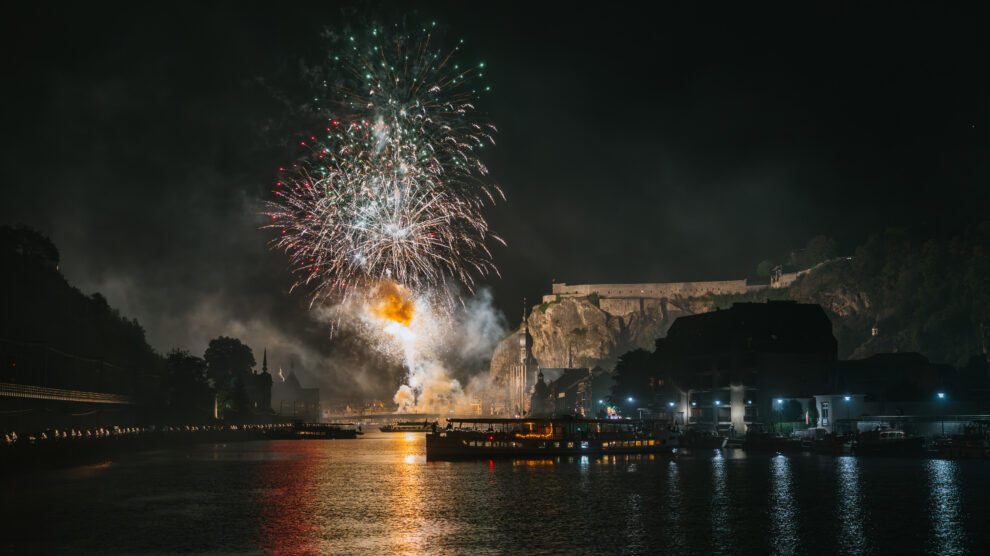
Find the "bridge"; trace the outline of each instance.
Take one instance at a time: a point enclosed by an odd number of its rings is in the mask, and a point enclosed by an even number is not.
[[[89,392],[46,387],[11,383],[0,383],[0,398],[13,398],[77,402],[104,404],[112,404],[131,405],[135,403],[131,396],[94,392]]]

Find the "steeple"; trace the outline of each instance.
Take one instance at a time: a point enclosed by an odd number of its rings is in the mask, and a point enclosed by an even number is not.
[[[263,370],[262,368],[263,373],[267,373],[267,348],[264,349],[263,360]]]
[[[523,308],[522,319],[520,327],[520,354],[519,363],[524,369],[527,365],[530,357],[530,348],[527,321],[527,311],[526,300],[524,297],[523,302]]]

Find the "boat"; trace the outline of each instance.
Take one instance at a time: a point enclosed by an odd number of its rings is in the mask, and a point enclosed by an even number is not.
[[[720,449],[725,447],[728,440],[726,436],[717,434],[711,431],[686,430],[678,439],[679,445],[687,448],[708,449]]]
[[[756,432],[746,434],[746,438],[743,444],[743,449],[749,451],[797,452],[802,451],[804,447],[802,439],[795,437],[778,433]]]
[[[813,440],[812,452],[827,455],[847,455],[851,453],[852,441],[852,435],[842,435],[828,434],[823,438]]]
[[[566,418],[498,419],[494,418],[448,419],[446,427],[426,434],[426,457],[428,461],[464,459],[521,458],[563,456],[600,456],[612,454],[644,454],[671,453],[676,445],[676,434],[665,421],[618,419]]]
[[[421,422],[401,422],[385,425],[379,428],[380,431],[385,433],[400,432],[427,432],[433,430],[435,424],[424,420]]]
[[[292,423],[291,438],[311,438],[334,439],[356,439],[358,434],[362,434],[353,423],[308,423],[297,421]]]
[[[853,445],[852,450],[855,455],[922,455],[925,451],[925,438],[918,436],[909,436],[902,430],[880,430],[861,433]]]

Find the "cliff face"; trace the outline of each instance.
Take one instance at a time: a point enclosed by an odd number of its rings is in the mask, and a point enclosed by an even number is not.
[[[541,368],[586,367],[598,366],[611,371],[623,353],[639,348],[652,350],[656,339],[664,335],[672,322],[681,315],[707,311],[711,305],[699,300],[644,300],[643,304],[609,307],[611,311],[604,310],[595,302],[585,297],[569,298],[533,308],[527,322],[533,341],[533,355]],[[492,372],[497,374],[518,359],[518,331],[501,342],[495,351],[492,361]]]

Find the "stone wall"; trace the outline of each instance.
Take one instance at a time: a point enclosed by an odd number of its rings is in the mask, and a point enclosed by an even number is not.
[[[552,292],[551,299],[558,295],[562,297],[578,297],[596,293],[600,297],[656,298],[685,297],[697,297],[709,294],[721,295],[730,294],[740,294],[748,292],[748,282],[744,279],[740,280],[693,282],[627,284],[592,284],[570,285],[563,283],[554,283]]]

